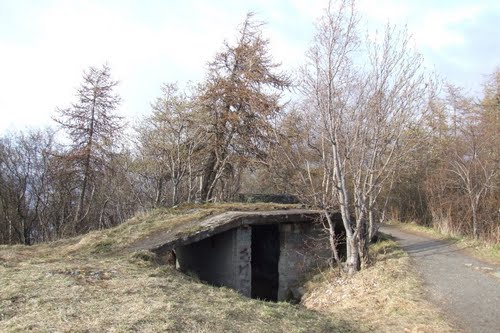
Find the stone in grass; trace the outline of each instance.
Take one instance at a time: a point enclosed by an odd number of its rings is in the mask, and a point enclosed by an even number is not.
[[[482,269],[481,270],[485,271],[489,271],[490,272],[494,270],[493,268],[484,266],[480,268]]]

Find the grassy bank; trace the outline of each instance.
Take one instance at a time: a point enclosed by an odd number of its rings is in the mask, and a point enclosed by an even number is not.
[[[236,205],[185,207],[179,209],[159,210],[147,215],[139,215],[119,227],[53,243],[33,246],[0,246],[0,332],[233,332],[356,332],[356,328],[351,327],[341,321],[335,322],[314,311],[286,303],[270,303],[249,299],[228,288],[218,288],[201,283],[195,279],[180,273],[172,267],[157,264],[153,253],[144,251],[134,252],[120,251],[135,241],[161,231],[167,231],[182,223],[228,210],[285,209],[289,206],[263,205]]]
[[[392,225],[396,225],[403,230],[409,231],[410,232],[423,234],[432,238],[446,240],[453,243],[456,247],[481,260],[493,264],[500,265],[500,243],[495,244],[460,236],[444,234],[433,228],[419,225],[412,223],[407,223],[391,222]]]
[[[318,275],[306,285],[308,290],[302,302],[306,307],[320,312],[334,321],[342,319],[347,320],[347,324],[359,322],[358,331],[366,332],[457,332],[446,321],[435,307],[426,300],[422,290],[422,283],[412,266],[409,258],[406,253],[401,250],[395,242],[384,236],[379,242],[371,246],[372,260],[372,265],[351,278],[343,276],[334,270]]]
[[[185,206],[177,209],[161,209],[148,214],[139,215],[118,227],[52,243],[32,246],[0,246],[0,332],[265,332],[402,332],[406,330],[418,332],[448,332],[449,328],[432,307],[422,299],[420,282],[414,275],[406,256],[393,242],[386,240],[372,246],[375,265],[348,280],[328,270],[317,276],[308,285],[308,291],[301,305],[265,302],[249,299],[228,288],[219,288],[204,284],[191,277],[180,273],[172,267],[159,265],[154,254],[147,251],[126,251],[133,243],[160,232],[175,232],[177,225],[230,210],[265,210],[297,208],[292,205],[255,204],[251,205],[227,204],[223,205]]]

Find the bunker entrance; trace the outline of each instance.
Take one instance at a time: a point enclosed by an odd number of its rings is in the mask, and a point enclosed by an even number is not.
[[[293,301],[301,298],[300,280],[308,271],[327,261],[331,255],[327,242],[309,241],[319,239],[323,232],[321,225],[309,223],[300,220],[291,222],[287,221],[278,223],[273,220],[263,221],[258,220],[253,224],[247,223],[239,225],[225,231],[214,232],[210,235],[198,235],[201,239],[179,244],[174,249],[173,258],[179,270],[195,275],[201,280],[216,286],[223,286],[231,288],[246,296],[267,301]]]
[[[278,301],[279,276],[278,266],[280,254],[280,234],[278,225],[257,225],[252,227],[251,238],[251,297],[269,301]]]

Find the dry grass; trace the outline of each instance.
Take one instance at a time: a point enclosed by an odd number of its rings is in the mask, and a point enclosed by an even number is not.
[[[453,243],[456,247],[481,260],[493,264],[500,265],[500,244],[496,242],[496,244],[454,235],[449,235],[441,233],[437,230],[432,228],[419,225],[415,223],[405,223],[391,222],[391,224],[396,225],[401,229],[415,233],[420,233],[433,238],[447,240]]]
[[[99,256],[116,253],[129,246],[136,241],[161,232],[167,232],[182,224],[188,223],[194,220],[202,219],[208,216],[230,211],[284,210],[298,208],[300,205],[286,205],[262,203],[254,204],[230,203],[222,204],[206,204],[200,205],[188,204],[175,208],[157,209],[148,213],[140,213],[126,222],[112,229],[91,232],[81,236],[49,243],[40,244],[33,247],[15,246],[6,247],[0,245],[0,249],[16,249],[10,255],[22,257],[27,250],[30,254],[32,248],[36,248],[38,254],[43,257],[52,256],[56,259],[64,256],[68,258],[92,256]],[[57,248],[57,253],[54,252],[53,248]],[[2,259],[0,254],[0,264]]]
[[[333,320],[346,320],[349,325],[359,319],[361,324],[358,328],[360,332],[456,332],[443,318],[437,309],[426,300],[422,290],[422,283],[417,274],[412,267],[408,256],[391,240],[385,239],[371,246],[371,250],[373,254],[375,264],[351,278],[340,275],[336,272],[332,271],[317,276],[307,285],[308,291],[302,302],[306,307],[324,313]]]
[[[38,257],[36,261],[28,260],[21,263],[4,262],[0,269],[0,332],[6,332],[233,332],[329,332],[336,329],[330,321],[313,312],[284,303],[266,303],[248,299],[227,288],[217,288],[202,284],[178,272],[170,267],[161,267],[131,256],[127,258],[88,259],[83,261],[65,260],[58,262],[45,262]]]
[[[416,331],[421,332],[446,332],[450,330],[420,294],[420,282],[414,277],[406,255],[385,243],[376,244],[374,251],[379,253],[377,264],[347,281],[328,271],[311,282],[303,306],[284,303],[270,303],[249,299],[229,289],[209,286],[178,272],[172,267],[157,265],[155,254],[145,251],[130,253],[120,251],[136,241],[158,232],[172,230],[176,225],[228,210],[262,210],[298,208],[294,205],[254,204],[227,204],[223,205],[186,206],[176,209],[162,209],[146,215],[139,215],[119,227],[57,242],[32,246],[0,246],[0,332],[264,332],[365,332],[369,331],[390,332]]]
[[[286,303],[269,303],[248,299],[229,289],[209,286],[178,272],[172,267],[156,265],[154,253],[142,251],[130,254],[125,254],[114,251],[145,235],[169,228],[173,225],[204,216],[206,212],[233,209],[271,209],[270,205],[248,205],[244,207],[230,205],[215,207],[192,208],[180,210],[161,210],[146,216],[138,216],[127,223],[116,228],[50,244],[42,244],[30,247],[18,246],[0,246],[0,332],[230,332],[355,332],[355,330],[339,323],[335,323],[316,312]]]
[[[194,220],[198,220],[228,211],[246,211],[273,210],[277,209],[284,210],[298,208],[300,205],[285,205],[262,203],[253,204],[231,203],[225,203],[221,204],[206,204],[200,205],[186,204],[176,208],[164,209],[158,209],[150,213],[144,214],[139,214],[125,223],[115,228],[103,232],[98,236],[100,241],[97,244],[91,240],[90,244],[95,247],[91,251],[102,253],[107,253],[122,249],[139,240],[158,233],[163,232],[174,231],[177,226],[188,223]],[[78,251],[83,251],[80,247]]]

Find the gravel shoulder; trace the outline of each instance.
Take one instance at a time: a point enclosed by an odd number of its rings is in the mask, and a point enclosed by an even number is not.
[[[379,231],[393,236],[412,259],[424,282],[424,287],[430,301],[440,307],[450,321],[455,324],[465,332],[495,333],[500,332],[500,266],[487,264],[466,254],[462,251],[454,247],[452,243],[442,240],[438,240],[400,230],[394,226],[382,226]]]

